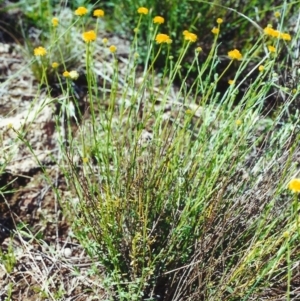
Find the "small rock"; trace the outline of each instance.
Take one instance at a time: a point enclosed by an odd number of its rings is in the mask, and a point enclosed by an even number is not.
[[[72,252],[71,248],[66,248],[63,250],[63,254],[66,258],[70,258],[72,256]]]

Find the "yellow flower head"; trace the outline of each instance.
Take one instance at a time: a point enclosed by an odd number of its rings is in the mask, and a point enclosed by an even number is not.
[[[235,124],[238,126],[242,124],[242,120],[239,119],[235,121]]]
[[[285,231],[284,233],[283,231],[283,237],[285,238],[289,238],[290,234],[289,231]]]
[[[184,39],[190,42],[195,42],[197,39],[197,35],[186,30],[183,32],[184,38]]]
[[[147,8],[143,7],[139,7],[137,11],[140,15],[141,14],[147,15],[149,10]]]
[[[281,16],[280,12],[276,11],[274,14],[275,17],[278,18]]]
[[[103,38],[102,41],[102,42],[105,46],[108,42],[108,39],[107,38]]]
[[[47,54],[47,50],[43,47],[40,46],[34,49],[34,55],[37,56],[45,56]]]
[[[258,67],[258,69],[260,72],[264,71],[264,67],[265,66],[261,65]]]
[[[242,54],[238,51],[240,50],[235,49],[228,52],[228,54],[229,58],[233,60],[235,59],[240,60],[242,58]]]
[[[51,67],[55,69],[58,68],[59,64],[57,62],[53,62],[51,66],[53,66]]]
[[[157,16],[153,18],[153,23],[157,24],[161,24],[164,23],[164,18],[160,16]]]
[[[87,14],[88,12],[88,10],[84,7],[78,7],[75,11],[75,15],[79,16],[83,16]]]
[[[98,18],[100,17],[103,17],[105,13],[104,12],[102,9],[96,9],[95,11],[94,9],[93,16]]]
[[[54,18],[53,17],[51,21],[53,26],[53,27],[57,27],[59,23],[59,19],[55,17]]]
[[[111,45],[109,48],[109,49],[111,53],[115,53],[117,51],[117,47],[115,45]]]
[[[288,187],[292,192],[296,193],[300,192],[300,178],[295,178],[293,179],[289,182]]]
[[[220,30],[219,28],[214,27],[211,31],[212,33],[216,35],[219,34]]]
[[[291,38],[290,34],[286,33],[282,33],[281,36],[281,37],[283,40],[290,41],[291,39]]]
[[[90,31],[84,32],[82,35],[83,40],[87,43],[89,43],[96,40],[96,34],[94,30],[92,30]]]
[[[78,72],[75,70],[73,70],[69,72],[69,76],[72,80],[76,80],[79,76]]]
[[[68,71],[64,71],[63,74],[63,76],[67,78],[70,77],[70,73]]]
[[[223,19],[221,18],[217,18],[216,22],[219,24],[223,23]]]
[[[228,83],[230,85],[232,85],[236,82],[233,80],[229,80]]]
[[[172,42],[172,41],[168,35],[164,34],[157,34],[157,35],[155,39],[158,44],[164,43],[171,44]]]
[[[199,53],[200,52],[202,51],[202,48],[199,46],[194,50]]]
[[[280,36],[280,32],[278,30],[274,30],[271,26],[272,25],[268,25],[265,29],[264,27],[264,32],[265,34],[275,38],[279,38]]]
[[[270,45],[269,44],[268,49],[271,53],[275,53],[276,52],[276,48],[273,46]]]

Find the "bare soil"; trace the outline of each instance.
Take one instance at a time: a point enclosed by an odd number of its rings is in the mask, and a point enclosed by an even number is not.
[[[91,269],[92,263],[74,236],[61,205],[56,197],[59,192],[61,202],[69,202],[71,198],[64,179],[53,159],[57,159],[59,155],[58,137],[55,128],[55,119],[57,115],[57,104],[50,103],[47,93],[41,89],[31,70],[28,58],[23,47],[10,40],[1,39],[0,49],[0,144],[2,152],[0,156],[0,284],[0,300],[98,300],[104,296],[101,284],[91,275],[87,276]],[[95,263],[92,268],[100,269]],[[43,174],[46,169],[48,177]],[[9,254],[15,254],[10,259]]]

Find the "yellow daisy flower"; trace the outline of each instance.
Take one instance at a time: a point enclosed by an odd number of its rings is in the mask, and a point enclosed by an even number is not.
[[[216,35],[219,34],[220,30],[219,28],[214,27],[211,31],[212,33]]]
[[[84,32],[82,35],[83,40],[87,43],[89,43],[96,40],[96,34],[94,30],[92,30],[90,31]]]
[[[235,59],[240,60],[242,58],[242,54],[238,51],[240,50],[235,49],[228,52],[228,54],[229,58],[233,60]]]
[[[219,18],[215,21],[219,24],[223,23],[223,19],[221,18]]]
[[[164,34],[157,34],[157,35],[155,39],[158,44],[164,43],[171,44],[172,42],[172,41],[168,35]]]
[[[268,49],[271,53],[275,53],[276,52],[276,48],[273,46],[270,45],[269,44]]]
[[[270,36],[276,38],[280,37],[280,32],[278,30],[274,30],[269,24],[265,29],[264,27],[264,32],[265,34]]]
[[[281,37],[283,40],[290,41],[291,39],[291,38],[290,34],[286,33],[282,33]]]
[[[111,45],[109,48],[109,49],[111,53],[115,53],[117,51],[117,47],[115,45]]]
[[[43,47],[40,46],[34,49],[34,55],[37,56],[45,56],[47,54],[47,50]]]
[[[293,179],[289,182],[288,187],[292,192],[296,193],[300,192],[300,178],[295,178]]]
[[[163,24],[164,22],[164,18],[160,16],[157,16],[153,18],[153,23],[158,24]]]
[[[265,66],[261,65],[258,67],[258,69],[260,72],[264,71],[264,67]]]
[[[276,11],[274,14],[275,17],[278,18],[281,16],[280,12]]]
[[[197,35],[186,30],[183,32],[184,38],[184,39],[190,42],[195,42],[197,39]]]
[[[96,9],[95,11],[94,9],[93,16],[95,17],[99,17],[97,18],[102,17],[103,17],[105,13],[104,12],[102,9]]]
[[[59,19],[55,17],[54,18],[53,17],[51,21],[53,26],[53,27],[57,27],[59,23]]]
[[[88,12],[88,10],[84,7],[80,6],[82,7],[78,7],[75,11],[75,15],[80,16],[86,15]]]
[[[70,73],[68,71],[64,71],[62,75],[67,78],[70,77]]]
[[[57,62],[53,62],[51,66],[53,66],[51,67],[55,69],[58,68],[59,64]]]
[[[140,15],[141,14],[147,15],[149,11],[147,8],[143,7],[139,7],[137,11]]]

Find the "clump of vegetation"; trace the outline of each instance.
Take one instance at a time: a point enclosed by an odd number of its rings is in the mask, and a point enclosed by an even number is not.
[[[60,146],[60,158],[54,158],[71,194],[67,202],[55,187],[56,195],[72,223],[75,235],[91,258],[103,266],[103,270],[95,271],[101,276],[108,300],[256,300],[279,294],[289,300],[296,300],[300,293],[296,283],[299,276],[299,240],[300,236],[298,196],[300,189],[297,167],[299,132],[298,120],[284,118],[287,111],[299,97],[299,87],[288,89],[279,85],[274,72],[280,62],[280,49],[291,49],[293,39],[299,38],[300,32],[294,38],[279,21],[276,28],[269,25],[259,29],[255,41],[249,41],[247,49],[220,47],[223,27],[229,26],[230,20],[218,15],[210,33],[213,39],[208,52],[203,53],[203,46],[196,29],[196,22],[182,26],[180,34],[168,31],[166,15],[155,15],[155,7],[136,7],[136,21],[128,58],[122,66],[118,45],[112,43],[99,29],[106,12],[96,6],[93,10],[93,21],[88,19],[89,9],[82,4],[75,11],[67,27],[58,16],[51,16],[53,29],[52,38],[34,48],[32,65],[42,87],[46,87],[47,94],[57,113],[56,127]],[[68,65],[60,41],[66,37],[76,46],[77,56],[82,55],[84,65],[77,69],[80,60]],[[265,113],[266,100],[270,97],[273,88],[284,95],[286,102],[271,115]],[[85,79],[86,87],[85,100],[77,94],[76,83],[82,74]],[[103,69],[99,74],[97,67],[99,44],[105,50]],[[62,96],[58,100],[53,97],[51,80],[58,83]],[[229,78],[227,87],[221,94],[217,87],[224,78]],[[156,61],[163,59],[164,63],[162,70],[155,69]],[[21,140],[34,152],[22,134],[15,129]],[[252,83],[239,96],[250,78]],[[43,169],[51,186],[51,176]],[[173,84],[178,77],[182,79],[179,85]],[[192,71],[196,75],[187,83]],[[142,40],[145,35],[147,44]],[[183,66],[188,68],[182,73]]]

